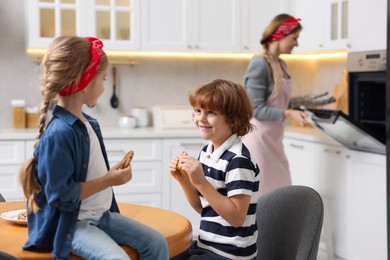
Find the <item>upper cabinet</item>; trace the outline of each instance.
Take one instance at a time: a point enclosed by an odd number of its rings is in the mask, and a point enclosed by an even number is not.
[[[294,0],[291,6],[291,14],[302,19],[301,23],[303,27],[299,40],[299,46],[295,52],[332,51],[338,50],[359,51],[386,49],[387,21],[387,0],[373,0],[375,2],[339,0],[319,0],[315,1],[307,0]]]
[[[139,20],[139,1],[125,0],[26,0],[25,3],[28,25],[28,37],[27,47],[32,48],[46,48],[54,38],[63,35],[96,36],[104,40],[106,49],[117,50],[140,49]]]
[[[105,47],[106,49],[115,50],[136,50],[140,48],[141,41],[140,40],[140,22],[139,18],[140,10],[139,1],[127,0],[89,0],[87,11],[89,15],[85,16],[91,19],[83,19],[88,25],[88,33],[95,35],[104,41]]]
[[[104,40],[106,50],[132,51],[136,50],[151,51],[234,52],[258,52],[262,51],[259,41],[265,28],[276,14],[289,13],[300,19],[303,27],[296,52],[306,52],[344,50],[355,51],[386,49],[387,0],[360,1],[340,0],[297,0],[289,1],[277,0],[273,1],[259,0],[153,0],[25,0],[28,26],[28,48],[46,48],[55,37],[62,35],[95,35]]]
[[[281,13],[289,13],[289,1],[277,0],[270,1],[266,0],[246,0],[241,2],[241,19],[242,23],[241,36],[241,50],[245,52],[259,52],[263,51],[260,41],[263,32],[266,27],[271,21],[275,16]]]
[[[349,33],[348,40],[351,51],[382,50],[387,49],[387,14],[388,6],[387,8],[388,1],[384,0],[373,0],[371,1],[350,1],[349,6]]]
[[[239,41],[240,23],[240,0],[167,0],[163,1],[157,0],[142,0],[142,50],[168,50],[191,51],[211,51],[215,52],[222,51],[240,51]]]

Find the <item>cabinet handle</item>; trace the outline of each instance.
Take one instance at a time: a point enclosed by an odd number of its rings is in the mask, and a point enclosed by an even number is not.
[[[188,48],[191,49],[193,48],[192,45],[187,45]]]
[[[196,49],[200,49],[199,45],[195,45],[194,48]]]
[[[332,153],[339,154],[342,152],[338,150],[328,149],[324,149],[324,152],[327,153]]]
[[[198,143],[180,143],[180,146],[185,147],[204,147],[206,144],[200,142]]]
[[[107,154],[118,154],[123,155],[127,153],[127,151],[125,151],[122,149],[118,150],[107,150]]]
[[[304,149],[304,145],[292,144],[294,143],[290,144],[289,145],[289,146],[297,149]]]

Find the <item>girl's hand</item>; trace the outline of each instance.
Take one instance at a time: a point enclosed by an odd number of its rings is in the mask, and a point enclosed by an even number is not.
[[[116,186],[124,184],[130,181],[132,177],[132,173],[131,164],[125,168],[122,168],[125,162],[124,158],[122,161],[112,167],[106,175],[109,180],[111,184],[111,186]]]

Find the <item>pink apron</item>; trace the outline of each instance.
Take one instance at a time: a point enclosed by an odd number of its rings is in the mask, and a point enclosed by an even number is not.
[[[284,122],[276,121],[262,121],[252,118],[251,123],[255,126],[254,130],[246,135],[243,139],[244,143],[250,151],[253,157],[257,163],[260,169],[260,184],[259,195],[263,194],[271,190],[282,186],[291,185],[291,179],[288,161],[284,151],[283,141],[284,133]],[[273,90],[271,93],[266,102],[267,106],[285,109],[288,107],[289,100],[291,93],[291,80],[283,78],[280,81],[279,91]]]

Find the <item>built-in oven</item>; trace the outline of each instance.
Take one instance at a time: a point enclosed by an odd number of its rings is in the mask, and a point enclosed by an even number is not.
[[[309,109],[312,114],[312,118],[313,124],[322,130],[334,139],[350,149],[381,154],[386,154],[385,138],[386,139],[385,129],[386,125],[385,123],[386,111],[385,107],[386,99],[386,50],[381,51],[359,52],[349,53],[347,59],[348,81],[348,115],[339,110]]]
[[[360,52],[349,53],[347,61],[348,79],[348,86],[349,96],[348,100],[349,116],[359,124],[372,131],[381,142],[385,143],[386,135],[385,137],[386,105],[386,50],[378,50],[380,51]]]

